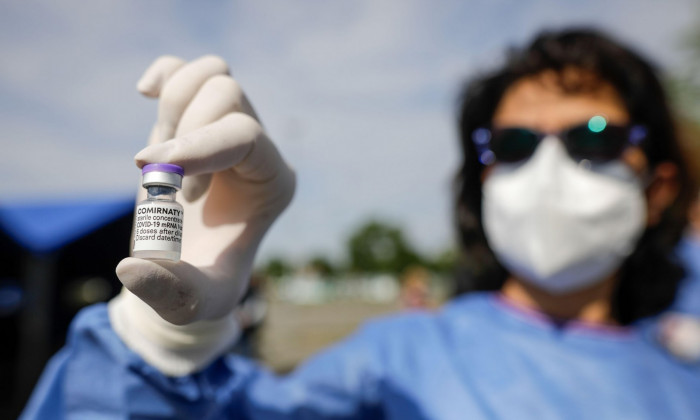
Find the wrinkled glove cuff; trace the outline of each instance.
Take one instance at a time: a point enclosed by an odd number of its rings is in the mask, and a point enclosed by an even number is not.
[[[181,326],[172,324],[164,320],[149,306],[133,294],[124,288],[120,294],[108,303],[109,318],[113,328],[126,345],[139,355],[148,363],[166,375],[175,377],[188,375],[204,368],[222,354],[234,344],[240,335],[240,329],[232,313],[222,318],[216,320],[200,321]]]

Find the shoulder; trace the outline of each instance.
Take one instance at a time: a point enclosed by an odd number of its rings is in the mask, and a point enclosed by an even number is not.
[[[71,347],[80,346],[87,344],[113,344],[121,342],[116,335],[111,325],[106,304],[102,303],[82,308],[73,319],[68,330],[67,341],[67,345]]]
[[[406,311],[383,317],[367,322],[350,337],[320,355],[314,362],[315,371],[332,372],[340,372],[335,377],[352,378],[358,379],[353,383],[376,384],[385,381],[400,385],[402,389],[410,384],[403,392],[414,394],[431,387],[433,383],[454,374],[456,367],[453,363],[455,359],[473,351],[472,344],[476,343],[483,348],[478,342],[486,326],[478,320],[484,317],[482,313],[483,296],[470,296],[450,302],[437,311]],[[423,378],[421,383],[416,382],[417,377]],[[481,330],[472,326],[481,326]],[[368,385],[368,389],[375,389]]]
[[[489,293],[475,293],[456,298],[446,304],[438,310],[414,310],[397,313],[381,317],[368,322],[361,327],[356,334],[364,340],[381,346],[393,345],[403,345],[413,343],[425,346],[429,346],[437,341],[444,340],[457,334],[469,333],[471,327],[479,325],[481,329],[487,324],[492,306],[489,302],[491,298]]]
[[[80,310],[71,323],[70,328],[70,333],[76,333],[74,332],[89,330],[94,328],[107,327],[109,326],[109,319],[107,309],[107,305],[104,303],[94,304],[96,305],[87,306]]]
[[[125,345],[111,326],[107,303],[99,303],[81,309],[71,322],[67,336],[66,349],[74,354],[73,358],[77,360],[94,360],[106,358],[119,365],[140,364],[140,358]],[[74,356],[81,355],[80,359]]]

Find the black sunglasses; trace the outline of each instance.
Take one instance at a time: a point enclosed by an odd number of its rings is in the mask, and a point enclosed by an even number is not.
[[[557,133],[544,133],[525,128],[513,127],[491,129],[482,127],[475,130],[472,134],[472,140],[475,144],[480,163],[488,165],[498,162],[514,163],[531,157],[542,139],[551,134],[556,135],[564,144],[568,153],[574,160],[579,161],[587,160],[595,162],[605,162],[619,158],[626,147],[640,145],[647,135],[647,130],[641,125],[622,126],[609,124],[603,116],[594,116],[588,122],[574,126]]]

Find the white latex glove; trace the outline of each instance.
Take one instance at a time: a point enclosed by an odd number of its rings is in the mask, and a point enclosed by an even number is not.
[[[255,254],[265,232],[290,202],[295,188],[295,175],[265,133],[256,115],[237,82],[229,76],[227,64],[219,57],[207,56],[188,63],[178,58],[167,56],[158,59],[148,68],[138,84],[138,90],[146,96],[159,97],[158,119],[152,131],[148,146],[134,157],[139,168],[149,163],[172,163],[184,167],[183,189],[177,200],[185,207],[181,261],[125,259],[117,266],[117,275],[127,290],[110,303],[110,318],[115,329],[125,343],[166,374],[182,375],[203,367],[225,349],[238,335],[232,312],[247,287]]]

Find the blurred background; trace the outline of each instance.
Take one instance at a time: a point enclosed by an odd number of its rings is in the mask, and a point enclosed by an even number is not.
[[[500,62],[507,46],[524,43],[538,30],[577,24],[601,28],[650,57],[661,68],[689,134],[700,117],[700,7],[695,0],[558,1],[554,0],[400,1],[199,2],[183,1],[0,1],[0,262],[0,377],[0,418],[14,418],[48,358],[64,343],[68,322],[83,305],[107,300],[119,290],[113,267],[127,254],[134,195],[140,178],[132,157],[142,148],[156,116],[156,102],[139,96],[134,87],[143,70],[160,54],[173,54],[189,60],[208,53],[222,56],[251,99],[267,131],[299,174],[296,200],[265,238],[259,255],[255,283],[240,310],[241,323],[251,326],[236,351],[262,359],[279,371],[289,370],[302,358],[348,333],[368,317],[409,307],[435,307],[450,296],[457,286],[450,280],[456,255],[452,233],[451,180],[459,162],[455,117],[460,86],[467,78]],[[687,146],[689,157],[696,160],[698,145],[691,139]]]

